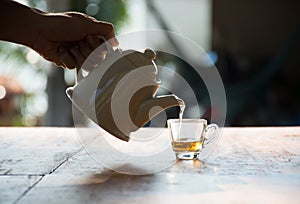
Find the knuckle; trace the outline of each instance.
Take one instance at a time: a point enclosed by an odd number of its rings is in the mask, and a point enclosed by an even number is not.
[[[109,32],[113,32],[114,30],[114,25],[110,23],[107,23],[107,29]]]

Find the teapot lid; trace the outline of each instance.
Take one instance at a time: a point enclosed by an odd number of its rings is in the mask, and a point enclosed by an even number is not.
[[[140,52],[135,50],[123,50],[119,48],[117,48],[116,51],[118,52],[132,64],[136,67],[142,67],[148,65],[154,65],[153,61],[156,57],[156,53],[151,49],[147,48],[144,52]]]

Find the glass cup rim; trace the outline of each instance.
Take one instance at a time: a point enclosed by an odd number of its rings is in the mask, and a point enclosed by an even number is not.
[[[183,118],[181,121],[183,123],[203,123],[203,122],[207,123],[207,120],[205,119],[191,119]],[[174,119],[168,119],[167,122],[168,124],[173,123],[178,123],[180,122],[180,119],[178,118]]]

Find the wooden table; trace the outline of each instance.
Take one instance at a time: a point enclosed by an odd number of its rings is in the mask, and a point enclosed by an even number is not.
[[[223,128],[223,135],[214,152],[206,161],[179,161],[167,169],[153,174],[136,176],[117,173],[104,168],[94,161],[78,141],[75,128],[0,128],[0,203],[105,203],[133,203],[265,203],[300,203],[300,127],[271,127],[269,128]],[[109,155],[109,151],[102,153]]]

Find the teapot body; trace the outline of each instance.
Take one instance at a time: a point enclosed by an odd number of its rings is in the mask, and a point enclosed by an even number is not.
[[[157,67],[153,61],[155,54],[152,50],[147,49],[144,53],[132,50],[123,51],[118,49],[109,54],[104,61],[100,64],[98,68],[93,69],[86,77],[82,77],[75,86],[67,89],[67,94],[74,104],[86,115],[97,124],[105,130],[120,139],[128,141],[130,137],[130,133],[141,127],[149,121],[156,115],[164,109],[173,106],[181,105],[182,101],[173,95],[169,96],[165,96],[157,98],[156,94],[161,83],[159,79]],[[158,106],[162,108],[153,112],[152,108]],[[88,66],[88,63],[82,66]]]

